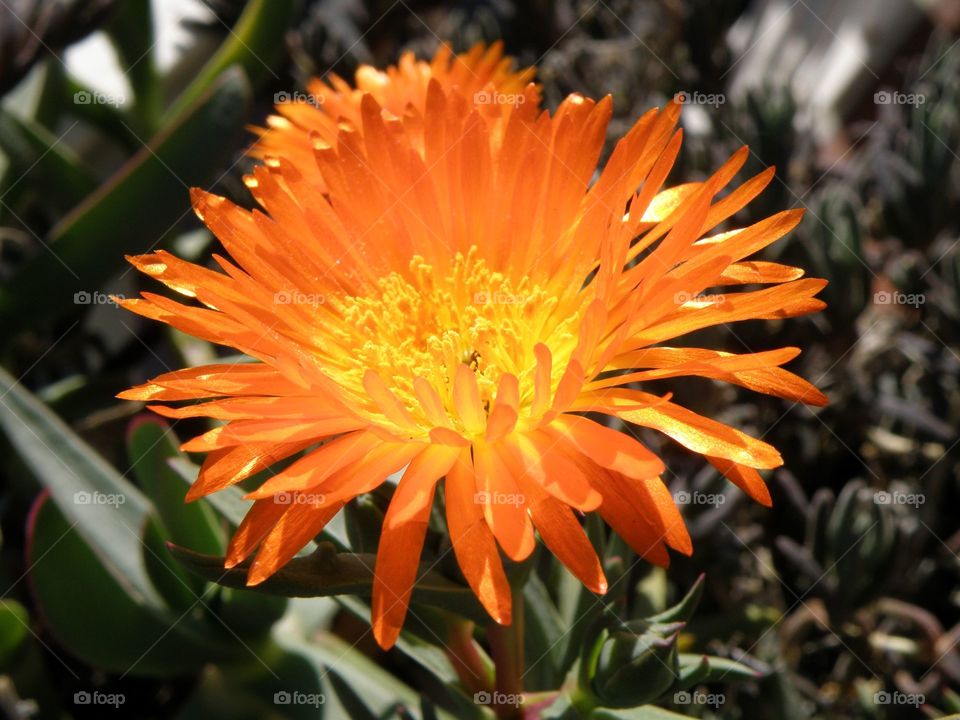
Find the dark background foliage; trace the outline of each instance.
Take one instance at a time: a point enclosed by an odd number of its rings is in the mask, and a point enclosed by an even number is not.
[[[684,109],[685,145],[671,181],[700,180],[743,143],[752,149],[742,179],[775,164],[778,178],[736,221],[746,225],[784,207],[806,207],[804,223],[767,255],[829,280],[826,311],[814,317],[722,327],[686,341],[738,352],[796,345],[805,351],[792,367],[830,395],[828,408],[807,408],[702,380],[677,382],[669,387],[684,404],[762,437],[781,449],[786,465],[769,477],[774,507],[757,507],[694,459],[653,435],[643,437],[668,460],[672,490],[695,497],[723,494],[724,502],[683,507],[696,546],[693,558],[677,558],[665,577],[633,564],[628,603],[642,603],[645,591],[678,597],[705,571],[705,594],[685,640],[696,651],[741,660],[763,671],[763,679],[726,686],[723,708],[675,707],[680,713],[735,718],[883,718],[960,713],[960,479],[957,440],[960,421],[960,58],[958,2],[883,3],[904,27],[863,30],[878,43],[851,63],[862,67],[825,108],[801,90],[821,80],[802,60],[844,43],[845,31],[867,15],[883,25],[868,3],[766,3],[743,0],[558,0],[448,2],[320,0],[299,4],[269,65],[251,61],[255,92],[244,82],[226,88],[243,99],[192,119],[212,130],[216,150],[199,159],[191,150],[149,143],[182,182],[151,174],[118,199],[116,171],[131,160],[151,168],[142,144],[182,116],[157,111],[186,89],[210,49],[229,39],[246,2],[207,0],[216,17],[190,25],[198,49],[178,72],[154,82],[149,64],[123,57],[123,39],[133,34],[122,2],[0,3],[0,92],[14,88],[30,71],[46,73],[46,88],[31,122],[0,110],[0,147],[10,160],[0,183],[2,365],[122,471],[128,459],[123,431],[136,409],[113,399],[115,392],[151,374],[209,357],[211,349],[106,307],[69,301],[74,292],[134,294],[141,282],[123,269],[122,252],[142,252],[160,242],[201,257],[211,251],[209,238],[188,211],[185,184],[199,184],[250,205],[240,178],[251,162],[241,156],[250,139],[242,125],[262,122],[276,93],[331,71],[349,78],[359,63],[391,64],[405,48],[429,56],[442,38],[460,49],[499,38],[522,65],[536,64],[548,108],[572,91],[615,99],[609,147],[643,111],[680,93],[719,96],[723,101]],[[58,62],[63,48],[99,27],[119,37],[121,64],[155,94],[128,112],[61,101],[81,90]],[[0,505],[3,545],[2,584],[31,611],[24,575],[24,519],[40,487],[7,445]],[[193,681],[125,680],[116,686],[140,701],[142,716],[172,717]],[[763,45],[765,11],[787,25],[789,42],[772,55],[762,83],[743,82]],[[52,280],[60,241],[87,259],[95,280]],[[29,670],[64,684],[56,650],[40,646]],[[363,646],[379,663],[409,680],[414,675],[403,661]],[[877,693],[923,695],[924,705],[877,705]],[[89,194],[99,187],[111,206],[91,218]],[[921,103],[882,103],[876,92],[923,96]],[[336,632],[350,639],[356,621],[344,616]],[[71,658],[79,675],[100,677],[97,670]],[[34,618],[29,623],[53,649],[58,646]],[[0,694],[12,704],[16,691],[3,685]],[[81,599],[84,587],[63,588]],[[737,48],[737,31],[750,39]]]

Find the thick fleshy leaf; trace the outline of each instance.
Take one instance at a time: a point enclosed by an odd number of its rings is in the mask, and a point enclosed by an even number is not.
[[[30,585],[44,622],[58,642],[83,661],[101,669],[135,675],[176,675],[195,671],[210,659],[226,660],[242,649],[239,643],[231,643],[227,634],[220,643],[190,617],[160,616],[140,598],[134,596],[110,574],[58,507],[44,494],[38,500],[31,514],[28,529],[27,564],[30,568]],[[128,545],[139,548],[139,543],[131,539]],[[76,601],[81,588],[84,602]],[[77,592],[64,592],[72,587]]]
[[[375,556],[336,552],[332,544],[324,543],[312,555],[292,559],[269,578],[251,589],[262,592],[289,597],[316,597],[350,594],[368,598],[372,595],[374,576]],[[477,602],[470,590],[430,569],[430,563],[422,563],[411,601],[445,609],[478,622],[488,622],[489,618]],[[171,550],[178,561],[202,577],[227,587],[246,588],[249,560],[225,571],[223,558],[196,553],[184,548],[173,546]]]
[[[4,370],[0,367],[0,423],[16,449],[72,525],[90,546],[113,577],[137,601],[155,607],[160,614],[167,611],[148,577],[139,539],[142,535],[150,508],[148,499],[92,449],[59,418]]]

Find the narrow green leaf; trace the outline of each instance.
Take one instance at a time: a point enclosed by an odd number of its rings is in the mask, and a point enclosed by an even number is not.
[[[591,720],[675,720],[688,718],[688,716],[676,713],[656,706],[645,705],[634,708],[618,709],[599,708],[590,715]]]
[[[150,507],[149,502],[137,488],[122,476],[7,372],[0,367],[0,423],[19,454],[46,488],[69,521],[85,539],[119,584],[138,601],[162,610],[163,603],[149,580],[142,555],[140,541]]]
[[[164,115],[164,122],[176,117],[208,89],[227,68],[234,65],[240,66],[254,83],[273,73],[272,69],[284,45],[284,38],[294,19],[295,0],[249,0],[242,14],[216,53],[200,71],[198,75],[182,93]]]
[[[156,508],[159,516],[161,530],[167,539],[201,553],[216,554],[224,552],[226,546],[215,515],[207,502],[201,501],[190,503],[184,502],[185,488],[179,476],[170,466],[170,461],[177,458],[186,459],[179,449],[179,442],[166,422],[150,416],[141,416],[132,422],[128,430],[127,443],[129,457],[135,477]]]
[[[20,184],[26,187],[43,188],[42,195],[51,201],[53,207],[64,213],[75,206],[96,189],[97,184],[63,143],[51,132],[37,123],[20,118],[0,107],[0,148],[6,153],[11,164],[11,180],[3,190],[4,195]]]
[[[733,660],[712,656],[680,653],[679,658],[681,669],[681,675],[684,667],[694,666],[706,661],[708,668],[706,674],[697,682],[713,682],[723,679],[728,681],[741,680],[755,680],[764,676],[764,672]]]
[[[250,100],[250,85],[240,69],[226,71],[210,89],[176,124],[166,127],[122,167],[114,177],[58,223],[44,241],[51,251],[35,255],[0,291],[0,324],[8,331],[21,328],[82,301],[75,294],[97,292],[109,278],[124,266],[123,254],[142,251],[173,242],[176,223],[190,212],[188,188],[208,182],[214,168],[220,166],[231,147],[230,139],[242,130]]]
[[[162,110],[163,98],[153,50],[156,43],[150,0],[124,0],[114,12],[106,29],[122,61],[134,91],[134,102],[133,111],[141,128],[152,130]]]
[[[320,633],[310,641],[305,640],[298,632],[279,632],[274,635],[278,643],[288,651],[298,654],[314,663],[323,675],[335,675],[343,683],[350,687],[354,696],[363,698],[366,707],[378,717],[388,716],[391,711],[395,712],[398,705],[403,707],[403,714],[397,713],[401,716],[424,720],[425,716],[421,708],[421,698],[419,693],[402,682],[341,639],[328,633]],[[454,716],[442,709],[435,709],[436,717],[442,720],[453,720]]]
[[[660,613],[645,619],[649,624],[683,622],[688,622],[692,617],[702,597],[705,580],[705,575],[701,574],[685,596],[675,605]]]
[[[372,595],[374,555],[362,555],[337,551],[331,542],[323,542],[313,554],[293,559],[266,581],[249,589],[287,597],[317,597],[350,594],[368,598]],[[434,607],[439,607],[480,622],[488,622],[489,618],[469,588],[461,585],[429,569],[431,564],[422,563],[420,575],[413,593],[413,601]],[[227,587],[246,588],[248,561],[228,570],[224,569],[223,557],[200,554],[175,545],[171,550],[178,561],[202,577]]]

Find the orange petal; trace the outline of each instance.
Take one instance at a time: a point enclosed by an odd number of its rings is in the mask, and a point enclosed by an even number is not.
[[[447,472],[459,455],[459,451],[438,446],[429,446],[410,463],[399,483],[384,520],[382,533],[378,548],[371,606],[372,621],[374,636],[382,648],[388,649],[395,643],[403,624],[416,576],[437,480]]]
[[[188,490],[185,500],[190,502],[235,484],[268,467],[306,448],[311,441],[304,441],[299,443],[263,445],[244,445],[213,451],[205,459],[196,480]]]
[[[499,454],[486,443],[476,442],[473,446],[473,453],[477,492],[474,499],[481,506],[488,525],[506,555],[514,561],[522,561],[532,553],[536,545],[531,522],[526,510],[526,498],[517,485],[513,476]]]
[[[492,618],[501,625],[509,625],[511,621],[511,590],[502,566],[494,537],[485,521],[480,507],[475,501],[476,485],[469,450],[464,448],[457,462],[447,475],[445,482],[446,512],[449,532],[455,555],[469,585]]]
[[[634,477],[647,477],[661,474],[665,468],[660,458],[646,448],[639,442],[626,434],[600,424],[585,417],[565,414],[556,418],[547,431],[561,437],[579,451],[602,467]]]
[[[265,581],[291,559],[309,542],[316,537],[343,506],[343,502],[326,505],[320,505],[312,501],[304,502],[294,499],[282,516],[260,545],[254,560],[248,572],[247,585],[252,586]]]
[[[660,402],[655,408],[634,410],[618,410],[616,415],[624,420],[658,430],[694,452],[725,458],[753,468],[769,469],[781,466],[783,462],[781,456],[774,447],[726,425],[700,415],[671,402]],[[619,390],[608,393],[627,401],[636,400],[643,402],[655,397],[639,391]]]
[[[607,582],[600,562],[593,547],[580,524],[569,507],[554,498],[529,479],[521,479],[519,483],[522,491],[528,498],[528,505],[533,521],[544,543],[550,550],[567,568],[577,578],[594,593],[603,594],[607,589]]]
[[[503,440],[501,456],[508,465],[515,478],[528,477],[562,502],[584,512],[592,511],[600,505],[602,498],[580,467],[563,452],[563,442],[541,430],[528,433],[514,433]]]
[[[772,507],[772,500],[766,484],[760,475],[755,469],[738,464],[726,459],[707,456],[708,461],[722,474],[753,499],[766,507]]]

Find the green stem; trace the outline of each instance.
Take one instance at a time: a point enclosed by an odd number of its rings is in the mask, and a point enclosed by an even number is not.
[[[523,718],[521,698],[523,690],[524,659],[524,611],[523,582],[512,584],[512,623],[507,627],[492,622],[487,628],[487,635],[495,668],[495,683],[494,710],[500,720],[519,720]]]

